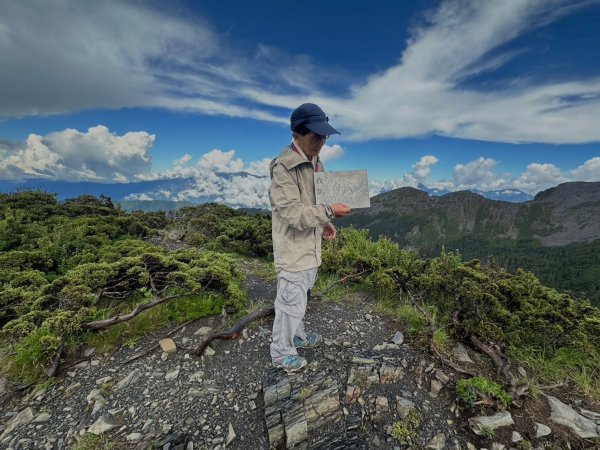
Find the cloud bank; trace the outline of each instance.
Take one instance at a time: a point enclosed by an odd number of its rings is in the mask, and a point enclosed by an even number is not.
[[[111,133],[107,127],[99,125],[82,132],[72,129],[50,133],[44,136],[30,134],[25,143],[0,142],[0,179],[9,180],[19,180],[33,178],[74,181],[117,182],[139,181],[153,178],[151,167],[152,162],[150,152],[156,136],[143,132],[129,132],[121,136]]]
[[[268,207],[269,168],[270,158],[246,162],[236,157],[235,150],[214,149],[195,157],[187,153],[175,159],[171,168],[158,172],[152,169],[151,149],[156,137],[144,131],[129,132],[120,136],[113,133],[105,126],[98,125],[83,132],[71,129],[50,133],[44,136],[32,134],[22,143],[0,142],[0,180],[40,179],[108,183],[166,179],[190,179],[194,181],[177,190],[149,192],[133,195],[131,199],[157,199],[224,202],[231,205],[250,207]],[[390,180],[371,180],[369,188],[371,196],[401,187],[425,185],[430,188],[451,191],[469,189],[478,190],[519,189],[531,195],[565,181],[600,181],[600,157],[591,158],[572,170],[565,170],[548,163],[530,163],[521,174],[513,175],[498,170],[498,161],[483,156],[463,164],[455,164],[451,179],[435,180],[430,178],[432,169],[441,159],[433,155],[425,155],[413,164],[409,172]],[[322,156],[325,161],[331,161],[343,155],[344,148],[337,144],[323,147]]]

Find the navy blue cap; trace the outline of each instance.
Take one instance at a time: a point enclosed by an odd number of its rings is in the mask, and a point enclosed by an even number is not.
[[[327,136],[340,133],[328,123],[329,119],[318,105],[310,103],[306,103],[301,105],[293,111],[290,120],[290,126],[293,132],[299,126],[303,125],[314,133],[323,136]]]

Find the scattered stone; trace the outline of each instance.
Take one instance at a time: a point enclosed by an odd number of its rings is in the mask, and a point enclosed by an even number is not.
[[[352,364],[365,365],[372,365],[376,363],[376,360],[371,358],[367,358],[354,356],[353,358],[352,356],[351,362]]]
[[[77,383],[72,384],[66,388],[65,389],[64,394],[66,397],[70,396],[78,390],[81,386],[81,384],[77,382]]]
[[[165,376],[165,380],[168,381],[172,381],[178,378],[179,374],[179,369],[176,369],[172,371],[167,373]]]
[[[104,415],[99,418],[88,428],[88,432],[97,435],[103,434],[105,432],[112,430],[112,429],[120,427],[120,424],[116,423],[110,416]]]
[[[411,411],[416,410],[416,404],[410,400],[396,396],[396,405],[397,411],[401,419],[405,419]]]
[[[484,434],[486,430],[494,430],[501,427],[515,425],[511,415],[508,411],[502,411],[492,416],[480,416],[467,419],[471,428],[475,434],[480,435]]]
[[[447,384],[450,380],[450,379],[444,372],[440,370],[436,370],[435,375],[436,378],[444,384]]]
[[[94,354],[96,350],[94,347],[90,347],[90,348],[85,349],[83,354],[85,358],[89,358],[90,357]]]
[[[166,339],[161,339],[159,342],[160,348],[161,346],[162,351],[168,354],[172,354],[176,353],[177,349],[177,347],[173,339],[169,338],[164,338]]]
[[[47,422],[51,419],[51,415],[50,414],[46,412],[42,412],[32,421],[35,423],[43,423]]]
[[[140,433],[131,433],[126,436],[126,440],[129,442],[138,442],[142,440],[143,435]]]
[[[108,376],[100,378],[96,380],[95,379],[95,384],[99,386],[103,385],[112,381],[113,378],[111,376]]]
[[[404,378],[404,370],[400,367],[393,366],[385,364],[383,364],[380,369],[380,384],[387,384],[396,383]]]
[[[136,382],[142,375],[140,371],[136,369],[123,378],[114,386],[114,390],[117,391],[122,389]]]
[[[379,345],[375,345],[372,349],[374,351],[397,350],[399,349],[399,346],[396,344],[390,343],[384,343]]]
[[[536,422],[535,424],[536,438],[538,438],[546,436],[552,433],[552,430],[547,426],[543,424],[539,423]]]
[[[519,432],[513,431],[511,441],[512,442],[514,443],[522,441],[523,439],[522,435]]]
[[[599,413],[581,408],[580,410],[581,414],[590,419],[596,422],[596,423],[600,425],[600,413]]]
[[[203,327],[198,328],[194,334],[194,335],[198,336],[202,336],[210,334],[212,332],[212,328],[207,326]]]
[[[551,418],[554,422],[565,426],[571,429],[578,437],[583,439],[600,437],[595,423],[589,419],[576,412],[574,409],[552,396],[547,396],[551,409]]]
[[[231,423],[230,421],[229,423],[228,434],[225,441],[225,445],[226,447],[230,445],[231,443],[237,436]]]
[[[472,359],[469,356],[466,349],[462,344],[458,343],[452,350],[453,355],[459,360],[457,361],[468,363],[473,363]]]
[[[216,353],[214,349],[213,349],[209,346],[207,346],[205,350],[203,355],[208,356],[214,356],[215,354]]]
[[[404,336],[402,332],[398,331],[394,334],[394,335],[391,340],[391,342],[397,345],[401,345],[402,344],[404,340]]]
[[[83,369],[90,367],[90,362],[88,361],[83,361],[73,366],[73,368],[74,370]]]
[[[0,440],[15,429],[19,427],[27,424],[33,420],[35,415],[35,411],[30,407],[23,410],[13,417],[6,425],[6,427],[0,436]]]
[[[376,418],[381,418],[382,415],[388,412],[389,412],[389,403],[387,397],[383,396],[380,396],[376,398],[374,403],[375,407],[375,414]]]
[[[432,398],[437,398],[439,394],[439,393],[443,387],[443,385],[440,381],[436,379],[432,379],[431,382],[431,388],[429,394]]]
[[[361,389],[357,386],[351,385],[347,385],[344,399],[345,403],[351,404],[352,403],[356,402],[356,400],[360,397],[361,393]]]
[[[438,433],[430,440],[426,447],[428,449],[439,450],[443,450],[445,447],[446,440],[446,436],[442,433]]]
[[[503,444],[499,444],[501,443],[494,442],[493,444],[492,442],[491,450],[505,450],[506,446]]]

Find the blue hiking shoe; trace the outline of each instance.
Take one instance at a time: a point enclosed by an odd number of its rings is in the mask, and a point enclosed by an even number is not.
[[[308,333],[305,339],[301,339],[296,336],[293,339],[293,343],[296,348],[312,348],[316,347],[321,344],[323,340],[322,336],[316,333]]]
[[[293,372],[301,369],[307,365],[307,360],[304,358],[297,355],[290,355],[280,360],[272,361],[273,366],[277,368],[282,368],[286,372]]]

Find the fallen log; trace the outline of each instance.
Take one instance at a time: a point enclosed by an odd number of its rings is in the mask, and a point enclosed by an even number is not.
[[[256,320],[269,316],[274,315],[274,306],[269,306],[254,312],[246,316],[236,323],[229,329],[225,331],[204,336],[200,343],[191,353],[196,356],[201,356],[204,352],[207,346],[214,340],[234,340],[240,337],[243,330],[247,325]]]

